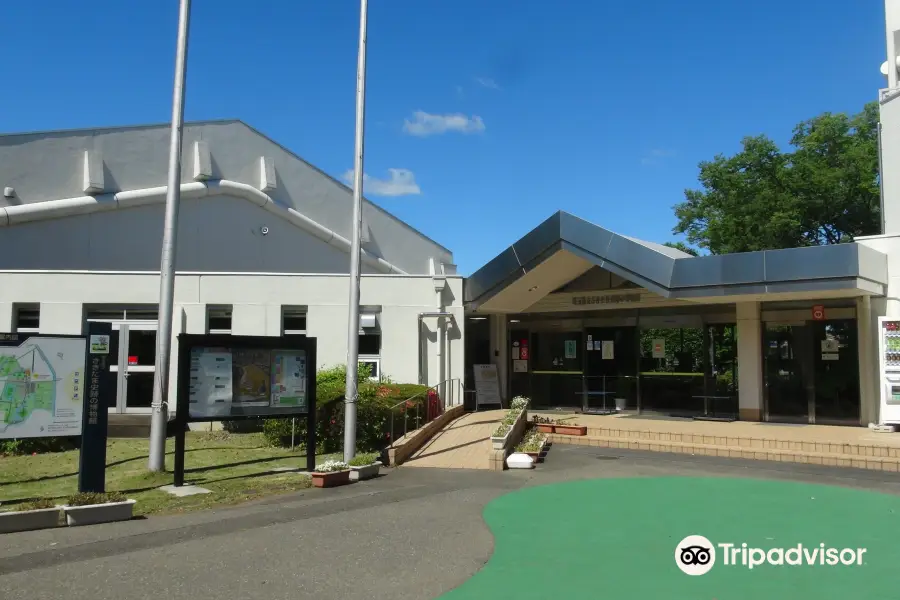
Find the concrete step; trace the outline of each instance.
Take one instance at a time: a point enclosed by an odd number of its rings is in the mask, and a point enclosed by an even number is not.
[[[709,436],[694,436],[690,434],[658,434],[662,436],[669,436],[669,439],[646,439],[623,435],[597,435],[594,430],[589,429],[587,436],[548,434],[548,441],[561,444],[586,445],[607,448],[614,448],[723,457],[823,465],[827,466],[860,468],[879,471],[900,472],[900,456],[856,454],[832,452],[830,448],[831,444],[823,444],[830,447],[828,451],[787,448],[762,444],[757,446],[744,445],[738,442],[751,438],[714,438],[710,444],[702,440],[694,441],[694,437],[709,438]],[[670,439],[676,436],[681,437],[691,437],[689,441]],[[619,432],[632,434],[641,432],[622,430],[613,430]],[[733,439],[735,443],[726,443]]]
[[[109,414],[108,419],[108,438],[149,438],[151,425],[151,415],[147,414]],[[173,422],[170,420],[167,429],[167,437],[174,434]]]
[[[597,438],[624,439],[630,441],[653,443],[679,443],[691,445],[708,445],[754,451],[761,450],[780,450],[784,451],[867,458],[872,457],[884,457],[900,459],[900,444],[886,442],[893,442],[898,439],[890,434],[872,434],[876,436],[885,436],[885,442],[870,441],[846,442],[822,440],[794,440],[760,437],[663,432],[644,430],[587,427],[587,436]]]

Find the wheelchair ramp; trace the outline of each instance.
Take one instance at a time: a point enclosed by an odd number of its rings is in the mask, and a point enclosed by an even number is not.
[[[506,411],[502,410],[493,410],[466,414],[450,423],[435,435],[421,448],[402,464],[403,466],[414,467],[448,468],[459,469],[489,469],[489,458],[492,448],[490,439],[491,433],[495,430]]]

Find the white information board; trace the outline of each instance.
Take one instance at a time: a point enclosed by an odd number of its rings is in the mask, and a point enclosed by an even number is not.
[[[499,378],[496,365],[490,364],[484,365],[473,365],[476,397],[476,407],[484,405],[498,405],[502,404],[500,391]]]

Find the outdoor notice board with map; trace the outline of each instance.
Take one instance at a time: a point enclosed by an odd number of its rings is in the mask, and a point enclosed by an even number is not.
[[[190,349],[189,416],[195,419],[258,416],[272,416],[282,414],[304,414],[307,410],[307,353],[303,350],[290,350],[255,348],[230,348],[195,346]]]
[[[66,436],[81,435],[85,387],[85,370],[86,342],[84,338],[40,337],[3,333],[0,337],[0,439]]]

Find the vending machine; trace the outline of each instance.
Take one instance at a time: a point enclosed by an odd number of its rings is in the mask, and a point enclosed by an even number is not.
[[[900,319],[885,317],[879,317],[879,354],[880,376],[879,384],[881,392],[880,415],[880,425],[900,425]]]

